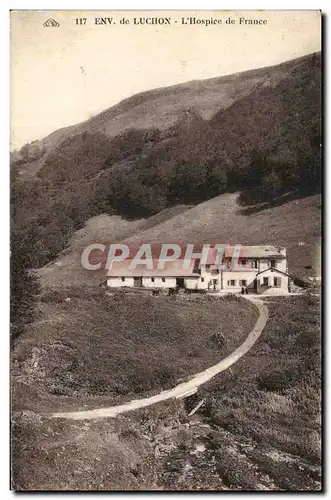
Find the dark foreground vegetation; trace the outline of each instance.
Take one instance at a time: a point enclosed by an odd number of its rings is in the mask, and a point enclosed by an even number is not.
[[[318,297],[290,297],[272,299],[268,302],[270,320],[263,335],[249,353],[233,366],[232,373],[223,373],[199,391],[198,395],[181,402],[171,401],[112,419],[96,421],[79,421],[53,420],[35,411],[14,412],[13,437],[13,483],[16,489],[55,489],[112,490],[116,489],[195,490],[260,490],[307,491],[318,490],[321,484],[320,391],[320,313]],[[205,403],[193,417],[187,415],[201,398],[205,398]]]
[[[35,308],[40,288],[35,275],[31,269],[31,255],[33,255],[33,246],[26,241],[22,241],[14,232],[11,239],[10,274],[10,329],[11,345],[13,345],[16,339],[23,333],[25,329],[35,318]]]
[[[320,306],[318,297],[304,296],[272,299],[267,303],[270,311],[270,317],[263,335],[255,348],[239,361],[235,368],[234,378],[227,377],[220,381],[215,381],[213,387],[206,389],[207,402],[205,410],[212,422],[225,429],[240,435],[251,437],[263,447],[272,446],[279,450],[297,455],[313,463],[320,463],[320,439],[319,435],[321,402],[321,359]]]
[[[233,367],[233,373],[222,374],[200,391],[196,399],[205,398],[205,405],[201,408],[200,418],[212,427],[204,442],[206,451],[199,462],[208,475],[208,466],[214,468],[226,486],[232,489],[252,490],[257,489],[308,490],[319,488],[321,476],[321,429],[320,425],[321,405],[321,359],[320,312],[319,300],[315,297],[272,298],[268,304],[270,318],[264,333],[255,347]],[[173,458],[178,467],[171,471],[172,461],[167,469],[171,473],[167,477],[167,486],[182,488],[190,483],[181,484],[183,453],[174,452]]]

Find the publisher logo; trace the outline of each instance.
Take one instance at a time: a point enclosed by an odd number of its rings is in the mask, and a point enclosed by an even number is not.
[[[44,23],[43,24],[44,27],[58,27],[61,25],[58,22],[51,18],[49,19]]]

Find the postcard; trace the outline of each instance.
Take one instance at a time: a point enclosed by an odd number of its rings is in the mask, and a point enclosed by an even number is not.
[[[199,11],[133,11],[15,10],[11,12],[11,142],[10,146],[11,238],[11,489],[15,491],[221,491],[320,491],[323,487],[321,468],[321,242],[322,233],[321,12],[317,10]]]

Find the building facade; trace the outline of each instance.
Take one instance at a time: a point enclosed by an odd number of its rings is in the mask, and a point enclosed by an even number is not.
[[[112,288],[127,287],[141,287],[151,289],[178,289],[183,288],[189,291],[203,291],[233,293],[288,293],[291,278],[288,273],[286,249],[267,246],[241,246],[238,255],[234,254],[234,247],[225,247],[221,262],[217,264],[212,254],[205,264],[201,265],[198,259],[193,260],[189,269],[183,269],[182,260],[168,263],[162,271],[156,269],[152,270],[140,269],[129,270],[129,262],[120,264],[107,275],[107,285]]]

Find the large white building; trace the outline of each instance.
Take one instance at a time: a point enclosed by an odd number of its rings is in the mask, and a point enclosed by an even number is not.
[[[203,266],[198,259],[193,259],[189,269],[183,268],[183,259],[167,262],[164,269],[148,269],[144,266],[138,266],[134,270],[129,269],[131,261],[116,262],[114,267],[108,272],[107,285],[112,288],[131,287],[140,287],[152,289],[178,289],[183,288],[192,291],[196,290],[219,291],[238,293],[246,292],[251,293],[288,293],[291,278],[288,273],[286,252],[286,248],[278,248],[268,245],[263,246],[241,246],[238,255],[234,255],[234,249],[239,247],[225,247],[221,264],[216,264],[212,254]]]

